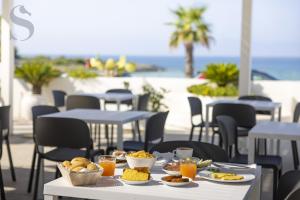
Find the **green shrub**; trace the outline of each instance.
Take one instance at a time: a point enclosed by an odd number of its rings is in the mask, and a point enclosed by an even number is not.
[[[26,61],[22,63],[21,67],[17,67],[15,70],[15,76],[18,78],[22,79],[26,82],[31,84],[32,86],[32,93],[35,94],[41,94],[42,90],[42,86],[47,85],[51,80],[60,76],[61,72],[58,70],[52,67],[52,65],[48,62],[47,62],[43,59],[33,59],[35,60]]]
[[[238,91],[236,86],[232,85],[228,85],[224,87],[215,87],[211,85],[207,84],[200,84],[196,85],[193,85],[187,88],[188,92],[189,92],[193,94],[204,96],[210,96],[214,97],[221,96],[236,96],[238,95]]]
[[[229,64],[223,63],[219,63],[221,64],[209,64],[206,66],[206,70],[203,73],[203,74],[205,78],[211,80],[209,81],[217,84],[217,85],[221,87],[225,87],[228,84],[232,84],[237,85],[238,81],[239,70],[238,69],[236,65],[236,64],[227,63]]]
[[[237,64],[229,64],[222,63],[220,64],[207,64],[206,69],[203,73],[204,77],[210,82],[203,84],[199,84],[190,86],[187,88],[188,92],[192,93],[193,94],[205,96],[237,96],[238,94],[238,90],[237,88],[239,71],[236,65]]]
[[[73,78],[80,79],[85,79],[94,78],[98,76],[99,75],[95,72],[91,70],[87,69],[83,67],[77,67],[77,68],[69,70],[68,72],[68,76]]]

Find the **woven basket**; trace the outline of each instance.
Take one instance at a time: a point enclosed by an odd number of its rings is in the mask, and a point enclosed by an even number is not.
[[[64,178],[70,183],[74,186],[80,186],[91,185],[95,185],[97,182],[101,177],[103,172],[103,168],[99,167],[99,171],[85,172],[74,172],[70,171],[63,166],[62,163],[57,163],[57,167],[58,167],[63,177]]]

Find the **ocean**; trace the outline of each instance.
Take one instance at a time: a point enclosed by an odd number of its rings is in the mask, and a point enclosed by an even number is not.
[[[254,57],[252,60],[252,68],[257,70],[268,74],[280,80],[300,80],[300,58],[290,58]],[[131,76],[138,77],[144,76],[145,77],[184,77],[184,57],[178,56],[179,57],[173,56],[127,56],[128,60],[136,63],[153,65],[164,68],[166,69],[164,71],[154,72],[137,72],[132,74]],[[194,62],[195,73],[204,70],[206,65],[210,63],[234,63],[239,65],[239,57],[194,57],[195,64]],[[118,59],[118,56],[101,56],[102,59],[113,58]],[[82,57],[87,57],[86,55]]]

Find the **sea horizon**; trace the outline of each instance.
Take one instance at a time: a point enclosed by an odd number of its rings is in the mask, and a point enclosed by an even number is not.
[[[300,80],[300,57],[276,57],[260,56],[252,57],[252,69],[258,70],[258,71],[266,73],[280,80]],[[177,55],[177,56],[170,55],[170,56],[165,55],[159,56],[146,55],[146,56],[131,55],[127,55],[127,59],[132,62],[140,64],[154,65],[161,68],[164,68],[164,71],[154,72],[137,72],[130,74],[134,77],[184,77],[184,56]],[[204,70],[206,65],[210,63],[233,63],[239,66],[240,60],[239,56],[194,56],[194,62],[195,74],[199,72]],[[97,55],[88,54],[84,55],[74,54],[68,54],[66,55],[44,55],[52,58],[57,57],[63,56],[67,58],[82,58],[86,59],[97,56]],[[100,55],[99,53],[100,58],[105,59],[111,58],[118,59],[120,55]],[[32,57],[37,55],[22,55],[20,56]]]

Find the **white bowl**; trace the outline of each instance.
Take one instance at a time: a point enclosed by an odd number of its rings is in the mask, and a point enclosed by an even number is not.
[[[133,168],[138,167],[146,167],[150,169],[152,168],[156,161],[156,157],[152,158],[137,158],[129,156],[126,156],[126,159],[129,167],[133,169]]]

